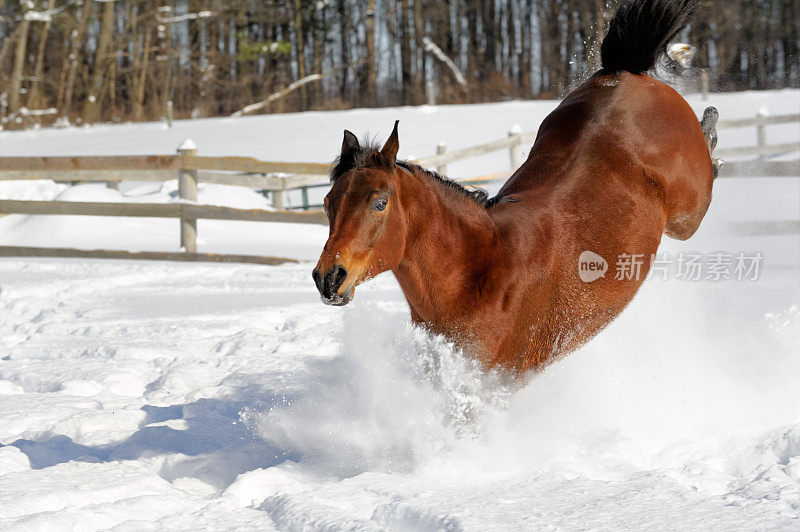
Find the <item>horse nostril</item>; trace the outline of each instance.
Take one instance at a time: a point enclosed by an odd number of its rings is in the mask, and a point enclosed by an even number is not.
[[[339,289],[339,288],[344,282],[347,277],[347,270],[342,266],[337,267],[337,272],[334,281],[334,292]]]
[[[335,265],[326,274],[322,283],[323,287],[321,290],[321,294],[328,299],[334,298],[333,297],[344,282],[347,277],[347,272],[345,268],[341,266]]]
[[[312,277],[319,292],[322,293],[323,289],[323,280],[321,272],[317,269],[315,268],[312,273]]]

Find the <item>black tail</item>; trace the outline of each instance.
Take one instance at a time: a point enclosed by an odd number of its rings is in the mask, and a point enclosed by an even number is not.
[[[617,10],[611,20],[608,33],[602,43],[601,50],[602,67],[609,72],[626,71],[637,74],[650,70],[662,54],[666,53],[666,46],[692,19],[696,6],[697,0],[626,0]]]

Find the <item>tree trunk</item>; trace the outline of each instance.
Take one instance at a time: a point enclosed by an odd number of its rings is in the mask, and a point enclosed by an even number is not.
[[[520,58],[519,73],[519,81],[521,88],[521,93],[523,98],[529,98],[533,96],[533,92],[531,75],[532,59],[532,18],[533,6],[529,4],[525,4],[522,8],[522,26],[521,39],[522,53]]]
[[[0,71],[3,71],[3,66],[7,57],[10,55],[10,51],[14,42],[18,39],[22,29],[22,25],[19,25],[8,37],[3,40],[2,47],[0,47]]]
[[[325,53],[325,34],[324,30],[326,23],[325,8],[316,11],[319,17],[319,21],[313,24],[313,73],[320,74],[323,68],[323,61]],[[313,86],[313,101],[312,105],[317,108],[322,108],[325,98],[325,89],[324,84],[320,84]]]
[[[576,66],[578,59],[575,55],[575,35],[577,31],[577,27],[576,20],[577,12],[573,10],[575,4],[574,0],[567,3],[566,16],[566,23],[565,46],[566,52],[563,85],[565,91],[571,90],[576,78],[575,66]]]
[[[375,38],[375,0],[367,0],[366,23],[366,37],[367,59],[365,63],[365,86],[362,86],[366,96],[366,101],[368,106],[377,106],[376,67]]]
[[[423,47],[421,43],[424,33],[425,23],[422,12],[422,0],[413,0],[413,12],[412,16],[413,28],[413,44],[414,50],[412,70],[412,85],[416,94],[415,98],[417,103],[421,103],[424,101],[425,87],[425,63]]]
[[[171,59],[172,51],[171,28],[171,19],[173,12],[171,6],[165,0],[161,0],[164,4],[157,8],[158,17],[162,20],[156,19],[157,52],[155,56],[155,65],[153,71],[154,83],[150,85],[155,89],[156,97],[152,98],[150,108],[155,107],[153,118],[163,117],[166,112],[167,103],[170,99],[172,84],[172,63]]]
[[[45,81],[44,77],[46,45],[49,37],[50,29],[52,25],[52,16],[44,22],[42,29],[37,53],[35,63],[34,78],[28,100],[27,106],[31,109],[38,109],[42,107],[40,100],[41,91],[40,87]],[[49,0],[47,10],[53,10],[55,4],[55,0]]]
[[[150,54],[149,48],[150,48],[152,36],[152,28],[148,27],[145,34],[143,43],[141,65],[135,71],[135,77],[137,81],[134,87],[134,98],[133,107],[136,118],[140,120],[144,118],[144,107],[143,107],[149,62]]]
[[[107,57],[110,44],[114,10],[114,0],[110,0],[103,3],[103,14],[97,49],[92,67],[92,72],[87,97],[85,101],[82,115],[84,123],[95,123],[100,117],[101,94],[103,87],[107,63]]]
[[[26,13],[23,13],[23,18],[20,24],[20,33],[16,45],[15,58],[11,83],[11,88],[9,100],[9,111],[14,113],[20,106],[20,97],[22,80],[30,22],[26,17]]]
[[[68,66],[63,103],[59,97],[57,107],[63,116],[68,115],[72,108],[74,89],[78,67],[82,62],[81,56],[84,49],[84,41],[93,2],[84,1],[82,7],[79,22],[75,33],[72,39],[68,59]]]
[[[306,77],[305,55],[304,30],[302,7],[302,0],[294,0],[294,22],[293,20],[296,48],[296,64],[298,75],[298,79],[302,79]],[[308,89],[305,85],[299,88],[300,100],[300,110],[306,110],[308,107]]]
[[[340,96],[343,101],[349,101],[351,92],[350,83],[350,69],[346,67],[350,62],[350,38],[351,32],[350,15],[347,8],[347,0],[338,0],[337,5],[337,13],[341,29],[340,57],[339,61],[343,67],[339,79],[339,86]]]
[[[496,41],[498,33],[496,27],[496,5],[494,0],[483,1],[483,13],[482,18],[485,40],[485,50],[483,56],[483,65],[484,79],[488,81],[492,80],[494,74],[498,72],[496,56],[497,45]]]
[[[412,61],[410,24],[411,14],[408,0],[403,0],[395,5],[399,7],[399,15],[398,19],[399,25],[399,36],[401,52],[401,95],[402,105],[412,105]]]

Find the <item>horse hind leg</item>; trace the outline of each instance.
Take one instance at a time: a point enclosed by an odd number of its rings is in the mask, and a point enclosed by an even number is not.
[[[697,191],[700,198],[699,203],[690,208],[673,213],[669,215],[665,229],[665,233],[671,237],[681,240],[685,240],[691,237],[699,227],[711,201],[711,188],[707,178],[707,174],[703,171],[703,180],[692,180],[686,185],[690,188],[697,185]],[[713,158],[713,152],[717,144],[717,134],[716,127],[719,116],[717,109],[709,106],[705,110],[700,124],[711,160],[712,166],[712,180],[717,178],[723,161],[717,158]]]
[[[701,126],[709,152],[709,154],[712,158],[713,178],[716,179],[719,173],[719,170],[724,163],[720,158],[713,158],[713,152],[717,144],[718,137],[716,127],[719,116],[717,109],[711,105],[705,109],[701,122]]]

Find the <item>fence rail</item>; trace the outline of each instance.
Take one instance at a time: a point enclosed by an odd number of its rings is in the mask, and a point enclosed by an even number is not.
[[[0,214],[59,215],[119,216],[128,217],[183,218],[246,221],[277,222],[327,225],[327,217],[320,211],[301,212],[283,211],[273,211],[180,203],[167,203],[163,204],[143,203],[53,201],[0,200]]]
[[[749,127],[761,125],[770,125],[788,123],[796,123],[800,122],[800,113],[796,114],[777,115],[771,116],[762,111],[757,114],[755,118],[727,119],[718,121],[717,127],[721,129],[732,128]]]
[[[246,157],[216,157],[153,155],[138,156],[58,157],[3,157],[0,166],[0,180],[30,180],[51,179],[58,182],[117,182],[130,180],[141,181],[166,181],[175,179],[175,171],[197,171],[204,182],[256,187],[271,191],[280,191],[301,186],[304,181],[318,182],[321,175],[327,174],[330,165],[321,163],[268,162]],[[272,176],[281,173],[292,174],[290,178]]]
[[[0,246],[0,256],[32,256],[121,258],[159,260],[194,260],[251,262],[274,264],[295,259],[197,253],[197,220],[202,219],[327,224],[327,217],[320,211],[309,210],[308,189],[316,187],[327,187],[329,164],[319,163],[263,161],[247,157],[217,157],[199,156],[193,143],[186,141],[174,155],[75,157],[3,157],[0,161],[0,180],[22,180],[51,179],[58,182],[104,182],[115,189],[121,181],[159,181],[178,180],[180,202],[167,204],[0,200],[0,214],[118,216],[178,218],[181,226],[181,252],[131,252],[110,250],[79,250],[64,248],[36,248],[21,246]],[[719,150],[714,153],[722,158],[758,156],[757,161],[732,161],[722,166],[721,177],[731,177],[748,175],[795,176],[800,173],[800,163],[796,161],[769,161],[766,157],[800,151],[800,142],[767,145],[766,127],[773,124],[800,123],[800,114],[769,116],[761,110],[754,118],[720,120],[718,128],[756,127],[757,145]],[[416,159],[414,162],[446,174],[448,164],[508,149],[511,170],[464,180],[466,184],[480,185],[504,179],[523,163],[523,148],[535,141],[536,133],[523,133],[515,126],[505,138],[448,152],[444,142],[437,145],[435,155]],[[274,211],[242,209],[196,204],[198,181],[255,188],[271,193]],[[298,189],[302,192],[304,213],[285,210],[285,193]]]
[[[0,257],[32,257],[65,258],[119,259],[134,260],[160,260],[202,262],[247,263],[274,265],[286,263],[298,263],[296,259],[280,257],[226,254],[145,251],[135,252],[117,250],[58,248],[19,246],[6,246],[0,245]]]
[[[756,155],[762,158],[766,156],[782,154],[800,150],[800,141],[793,143],[784,143],[771,145],[755,146],[747,146],[725,149],[715,150],[714,155],[722,158],[729,157],[744,157]],[[730,173],[726,176],[732,176]],[[723,174],[723,177],[727,175]]]
[[[4,157],[1,172],[26,171],[44,172],[81,171],[137,170],[142,171],[165,170],[209,170],[238,171],[248,173],[326,174],[330,166],[326,163],[273,162],[247,157],[211,157],[188,154],[172,155],[112,156],[70,156],[52,157],[48,156]]]
[[[448,164],[470,158],[472,158],[499,151],[515,148],[524,144],[532,143],[535,138],[535,134],[531,133],[516,133],[512,131],[507,138],[494,141],[479,145],[414,160],[414,162],[426,167],[441,167]],[[512,159],[517,160],[520,165],[523,161],[518,156],[511,155]]]
[[[757,175],[761,177],[775,177],[794,176],[796,177],[800,175],[800,161],[795,160],[793,161],[770,161],[766,162],[760,161],[735,161],[727,162],[722,166],[721,173],[724,176],[736,176]]]

